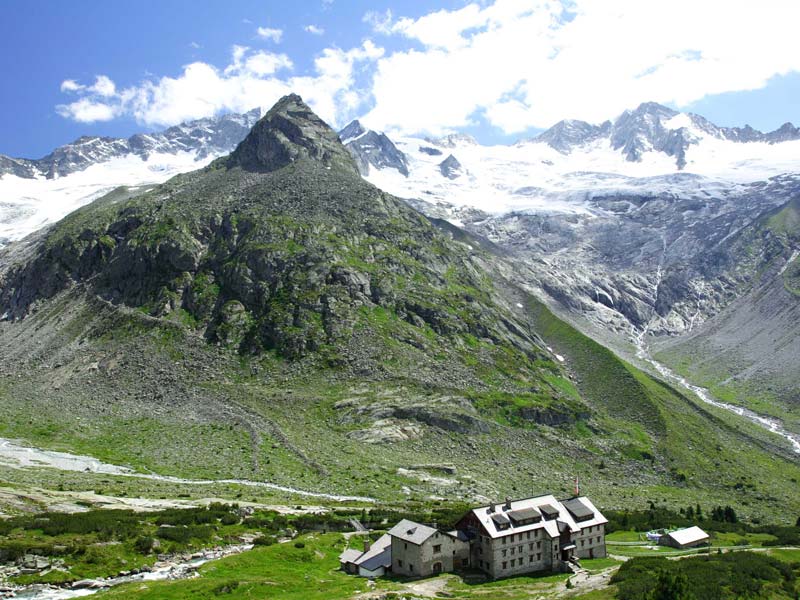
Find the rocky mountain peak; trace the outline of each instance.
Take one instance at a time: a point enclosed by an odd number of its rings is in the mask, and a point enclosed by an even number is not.
[[[564,154],[568,154],[573,147],[589,142],[602,136],[608,133],[611,123],[608,121],[599,126],[593,125],[585,121],[568,119],[561,121],[532,140],[536,142],[544,142],[556,150]]]
[[[262,172],[274,171],[298,160],[305,159],[321,162],[326,166],[358,172],[355,162],[342,144],[337,134],[305,104],[298,94],[290,94],[280,99],[254,127],[227,160],[228,167],[238,166],[248,170]]]
[[[391,168],[395,169],[406,177],[409,175],[407,158],[384,133],[379,133],[373,130],[366,129],[358,120],[354,120],[339,132],[339,138],[353,157],[359,171],[363,175],[369,174],[371,166],[377,169]]]
[[[339,136],[343,143],[346,144],[351,141],[367,132],[366,130],[359,120],[353,120],[339,132]]]

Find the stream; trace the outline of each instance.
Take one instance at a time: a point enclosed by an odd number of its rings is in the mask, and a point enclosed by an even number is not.
[[[203,485],[230,484],[264,488],[285,492],[302,496],[338,501],[376,502],[373,498],[362,496],[349,496],[307,491],[268,482],[234,479],[209,480],[199,479],[188,479],[151,473],[140,473],[126,467],[105,463],[92,457],[34,448],[0,437],[0,464],[14,468],[47,467],[68,471],[97,473],[167,482],[184,485]]]
[[[164,561],[155,565],[151,571],[142,573],[81,582],[73,588],[47,585],[34,585],[17,588],[10,587],[11,592],[7,594],[0,593],[0,598],[4,597],[29,600],[65,600],[92,595],[104,589],[125,583],[149,581],[185,579],[195,576],[198,567],[210,561],[246,551],[252,548],[252,544],[240,544],[194,554],[190,559],[182,560]]]
[[[800,436],[785,429],[779,419],[765,416],[743,407],[723,402],[714,398],[707,389],[693,384],[661,363],[652,358],[644,340],[646,329],[635,336],[637,348],[636,356],[653,366],[662,376],[694,394],[707,404],[726,410],[746,419],[782,437],[788,441],[795,453],[800,454]]]

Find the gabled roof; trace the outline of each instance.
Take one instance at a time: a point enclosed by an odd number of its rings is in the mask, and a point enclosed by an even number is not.
[[[391,535],[384,534],[372,544],[370,550],[364,552],[356,562],[358,566],[370,571],[373,571],[379,567],[389,568],[391,565]]]
[[[354,563],[364,553],[356,549],[348,548],[342,552],[339,556],[340,562],[345,563]]]
[[[370,549],[364,552],[350,548],[341,553],[339,557],[340,562],[347,563],[351,563],[368,570],[373,571],[381,566],[387,568],[391,566],[391,538],[389,534],[384,534],[371,545]]]
[[[561,502],[552,495],[546,495],[537,497],[511,501],[509,506],[501,504],[476,508],[471,511],[486,532],[490,537],[495,538],[516,533],[542,529],[552,538],[559,537],[559,528],[556,521],[560,521],[566,524],[571,532],[575,533],[586,527],[605,524],[607,520],[586,497],[574,498]],[[593,516],[589,519],[578,521],[564,505],[568,502],[584,507]],[[532,523],[525,519],[514,519],[517,514],[530,515],[528,514],[548,513],[553,517],[549,520],[538,520]],[[502,516],[499,520],[502,525],[498,527],[497,515],[510,517],[510,527],[503,527]]]
[[[667,535],[681,545],[703,541],[709,539],[709,535],[700,528],[696,526],[694,526],[683,529],[672,532]]]
[[[403,519],[387,532],[391,536],[416,545],[420,545],[437,532],[437,530],[428,526],[405,519]]]

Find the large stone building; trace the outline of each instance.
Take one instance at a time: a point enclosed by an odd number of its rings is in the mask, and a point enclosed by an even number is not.
[[[443,532],[438,529],[403,519],[389,531],[391,556],[389,560],[393,574],[414,577],[422,577],[468,567],[480,569],[494,579],[542,571],[566,571],[575,558],[598,558],[606,556],[605,537],[605,525],[607,521],[587,497],[575,497],[560,501],[550,494],[538,497],[493,504],[473,509],[461,518],[453,531]]]
[[[574,558],[597,558],[606,556],[605,541],[605,525],[607,521],[587,497],[577,497],[559,502],[552,494],[473,509],[458,522],[457,529],[471,539],[470,564],[494,578],[499,578],[546,570],[555,571],[565,570]]]

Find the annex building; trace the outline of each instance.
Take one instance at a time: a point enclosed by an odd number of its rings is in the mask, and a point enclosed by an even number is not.
[[[480,569],[493,579],[543,571],[564,571],[570,569],[570,564],[581,558],[598,558],[606,556],[605,535],[606,520],[589,499],[582,496],[558,501],[552,494],[474,508],[462,517],[453,531],[446,531],[404,519],[389,530],[388,556],[383,557],[392,573],[403,576],[420,577],[466,568]],[[354,572],[344,564],[348,550],[340,557],[344,569]]]

